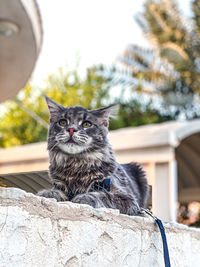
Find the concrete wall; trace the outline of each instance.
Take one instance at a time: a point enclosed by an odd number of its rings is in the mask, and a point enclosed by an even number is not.
[[[157,228],[150,218],[142,218],[119,215],[118,210],[102,209],[96,210],[86,205],[79,205],[68,202],[64,203],[56,203],[55,201],[37,197],[32,194],[29,194],[19,189],[9,188],[0,188],[0,266],[3,267],[48,267],[59,266],[72,267],[104,267],[139,266],[143,267],[147,266],[160,267],[164,266],[161,238]],[[180,267],[189,266],[193,267],[200,266],[200,231],[196,229],[192,229],[182,225],[174,224],[165,224],[172,266],[176,266]]]

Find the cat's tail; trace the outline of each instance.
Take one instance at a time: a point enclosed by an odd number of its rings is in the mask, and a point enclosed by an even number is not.
[[[140,192],[139,203],[140,207],[144,207],[146,205],[147,199],[149,195],[149,187],[145,172],[144,171],[142,167],[139,163],[133,162],[132,163],[126,164],[124,164],[128,167],[129,171],[134,178],[135,182],[136,182]]]

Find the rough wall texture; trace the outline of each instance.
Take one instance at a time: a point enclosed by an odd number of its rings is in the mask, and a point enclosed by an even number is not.
[[[8,189],[0,188],[0,267],[27,267],[31,266],[38,267],[64,266],[67,267],[119,267],[124,266],[156,267],[164,266],[161,238],[157,228],[150,218],[141,218],[119,215],[118,210],[102,209],[95,210],[86,205],[79,205],[68,202],[64,203],[56,203],[55,201],[37,197],[31,194],[26,193],[19,189]],[[200,231],[176,224],[165,224],[172,266],[176,266],[180,267],[189,266],[193,267],[200,266]]]

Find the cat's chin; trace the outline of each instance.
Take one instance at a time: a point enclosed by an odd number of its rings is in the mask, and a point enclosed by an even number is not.
[[[87,149],[86,148],[77,144],[71,143],[67,143],[69,144],[59,144],[58,146],[62,152],[69,154],[73,154],[73,155],[82,153],[83,152]]]

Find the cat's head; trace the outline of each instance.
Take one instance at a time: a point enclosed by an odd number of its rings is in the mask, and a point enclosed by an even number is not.
[[[101,149],[107,145],[107,138],[109,119],[112,111],[116,104],[111,105],[107,107],[93,110],[88,110],[82,107],[77,106],[71,107],[66,108],[52,100],[52,99],[46,96],[46,101],[49,109],[50,115],[50,123],[48,141],[48,149],[51,151],[62,151],[62,152],[70,155],[74,155],[87,152],[92,152]]]

